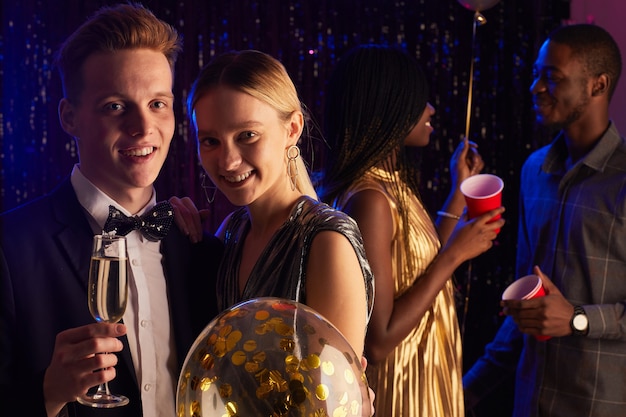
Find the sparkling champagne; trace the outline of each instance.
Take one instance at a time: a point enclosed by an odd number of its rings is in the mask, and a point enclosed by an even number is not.
[[[88,305],[90,312],[97,322],[116,323],[122,318],[126,307],[128,294],[127,283],[127,272],[126,239],[122,236],[104,234],[94,236],[89,274],[88,291]],[[112,408],[128,404],[129,400],[126,396],[113,394],[109,390],[107,382],[103,382],[98,385],[96,389],[76,398],[79,403],[90,407],[103,408]]]
[[[89,280],[89,291],[88,304],[90,312],[97,322],[117,323],[123,316],[126,306],[128,293],[127,284],[126,258],[91,257]]]

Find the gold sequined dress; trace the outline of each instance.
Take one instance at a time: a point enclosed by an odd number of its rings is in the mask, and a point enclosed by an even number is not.
[[[453,281],[449,279],[419,324],[381,363],[368,365],[367,372],[368,380],[376,395],[375,399],[376,417],[464,417],[462,382],[462,347],[454,297]],[[399,176],[374,167],[346,191],[337,202],[337,207],[341,209],[356,192],[368,189],[378,190],[386,196],[392,210],[394,233],[392,245],[393,273],[395,277],[395,297],[402,295],[426,269],[440,250],[440,243],[434,223],[418,198],[405,187],[405,196],[409,202],[408,225],[403,225],[392,190],[400,183]],[[405,245],[402,227],[409,227],[409,243]]]

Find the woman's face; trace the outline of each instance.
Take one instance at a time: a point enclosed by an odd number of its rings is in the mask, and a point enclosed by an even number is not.
[[[226,87],[220,86],[209,91],[197,101],[192,116],[196,128],[199,145],[199,154],[204,168],[211,179],[233,204],[239,206],[249,205],[260,199],[273,198],[280,198],[290,187],[285,160],[286,149],[297,142],[302,130],[302,114],[295,111],[288,122],[281,120],[277,111],[272,107],[248,94]]]
[[[406,138],[404,142],[406,146],[423,147],[429,144],[431,134],[434,130],[431,124],[431,118],[435,113],[434,107],[428,102],[421,117],[421,118]]]

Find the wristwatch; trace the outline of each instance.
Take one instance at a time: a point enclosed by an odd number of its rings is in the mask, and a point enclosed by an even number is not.
[[[572,334],[576,336],[585,336],[588,332],[588,319],[584,309],[582,306],[574,306],[574,313],[572,318],[570,322],[570,326],[572,331]]]

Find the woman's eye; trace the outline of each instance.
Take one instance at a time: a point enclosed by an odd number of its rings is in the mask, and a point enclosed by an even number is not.
[[[203,146],[212,146],[216,144],[217,144],[217,140],[213,138],[207,137],[203,138],[200,138],[198,139],[199,143]]]
[[[242,139],[246,140],[255,138],[258,135],[254,132],[250,131],[245,131],[247,132],[243,132],[241,136],[242,138]]]
[[[164,108],[167,106],[167,105],[168,104],[163,101],[157,101],[153,103],[152,106],[159,109]]]

